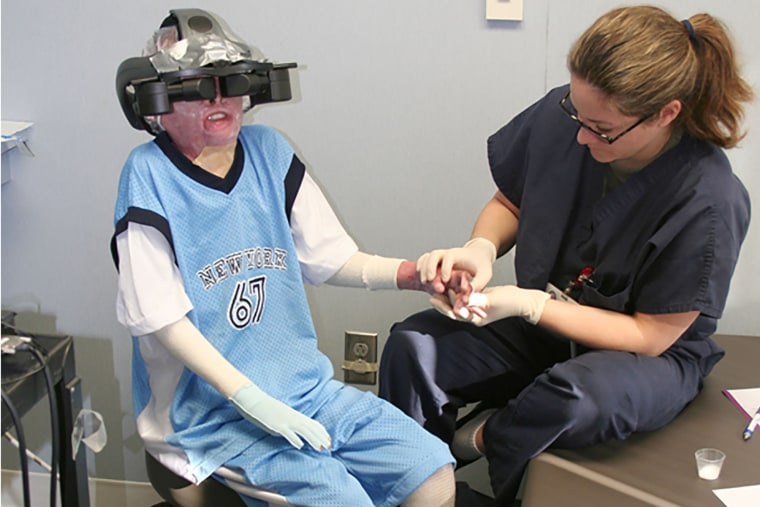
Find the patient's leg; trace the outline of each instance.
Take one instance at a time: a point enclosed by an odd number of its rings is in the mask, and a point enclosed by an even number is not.
[[[414,491],[402,504],[403,507],[454,507],[456,494],[454,470],[452,465],[446,465],[433,474]]]

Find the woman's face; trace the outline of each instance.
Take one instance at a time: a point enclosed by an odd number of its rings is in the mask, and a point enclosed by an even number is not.
[[[642,118],[623,115],[605,93],[573,75],[570,82],[570,94],[569,99],[580,121],[595,131],[613,138],[621,134],[612,144],[587,128],[579,127],[576,138],[578,143],[587,147],[595,160],[602,163],[611,163],[623,169],[638,169],[645,166],[657,156],[669,138],[671,130],[671,120],[663,121],[660,114],[641,122]]]
[[[161,116],[161,123],[175,144],[189,160],[193,160],[207,147],[218,147],[234,145],[242,124],[243,114],[243,97],[221,97],[217,85],[217,94],[214,100],[180,101],[173,103],[173,112]]]

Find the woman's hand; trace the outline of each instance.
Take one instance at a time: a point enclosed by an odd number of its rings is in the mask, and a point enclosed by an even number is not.
[[[508,317],[521,317],[533,324],[537,324],[540,319],[547,300],[551,298],[548,293],[533,289],[523,289],[512,285],[487,288],[480,292],[473,292],[464,297],[459,297],[455,294],[448,294],[449,297],[435,296],[431,299],[432,305],[440,312],[456,320],[468,321],[480,327]]]
[[[496,258],[496,246],[487,239],[478,237],[467,242],[463,247],[447,249],[434,250],[424,254],[417,260],[417,270],[420,274],[421,283],[433,282],[438,276],[443,284],[447,284],[452,279],[452,272],[459,270],[465,271],[473,277],[469,282],[473,290],[478,291],[483,289],[492,276],[492,265]]]

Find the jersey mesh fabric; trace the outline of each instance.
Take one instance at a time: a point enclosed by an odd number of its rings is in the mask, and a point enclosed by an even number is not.
[[[292,238],[284,211],[284,179],[293,157],[293,150],[275,130],[260,126],[242,128],[240,137],[245,159],[240,179],[228,193],[209,187],[179,171],[155,143],[148,143],[135,149],[128,159],[120,182],[115,218],[118,223],[133,207],[147,211],[168,222],[175,255],[188,294],[195,307],[188,317],[225,357],[266,392],[307,415],[312,415],[337,386],[332,380],[331,362],[318,351]],[[170,415],[173,433],[165,437],[169,444],[185,452],[189,460],[189,471],[195,480],[202,480],[227,460],[267,434],[246,421],[218,392],[186,369],[176,384]],[[146,408],[153,393],[146,377],[161,375],[161,371],[148,371],[139,353],[134,356],[136,380],[133,384],[136,416]]]

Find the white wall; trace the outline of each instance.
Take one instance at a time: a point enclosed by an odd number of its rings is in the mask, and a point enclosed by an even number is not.
[[[280,128],[293,143],[363,250],[412,259],[430,248],[459,244],[467,238],[476,214],[493,191],[485,160],[485,138],[551,86],[565,81],[564,56],[571,42],[597,15],[618,3],[598,0],[570,1],[525,0],[524,22],[486,22],[484,2],[325,0],[321,1],[271,0],[215,2],[200,0],[188,6],[211,9],[227,20],[235,31],[275,62],[298,61],[299,69],[293,73],[295,101],[256,108],[247,119]],[[175,2],[135,0],[128,2],[26,0],[2,3],[2,118],[35,122],[29,140],[34,159],[12,152],[2,155],[2,165],[12,170],[12,180],[2,186],[2,307],[22,311],[21,322],[30,329],[73,334],[87,405],[105,415],[110,441],[104,452],[89,459],[92,476],[144,481],[142,447],[133,427],[130,382],[130,339],[114,319],[115,272],[109,254],[115,188],[122,163],[132,147],[150,137],[130,128],[121,112],[114,92],[114,73],[121,60],[137,55],[146,39]],[[339,365],[345,329],[379,333],[382,344],[390,324],[427,305],[427,298],[420,294],[378,293],[322,287],[308,290],[321,348]],[[749,260],[760,254],[759,225],[752,224],[720,331],[746,334],[759,332],[757,269]],[[750,50],[760,7],[752,0],[728,2],[663,2],[681,17],[709,8],[736,29],[741,59],[754,86],[760,85],[760,56]],[[760,114],[756,103],[749,114],[750,137],[730,156],[753,197],[760,196],[760,178],[750,162],[759,158]],[[44,453],[47,447],[45,411],[40,408],[29,423],[35,448]],[[511,281],[511,266],[502,261],[498,278]],[[16,452],[3,445],[3,463]]]

